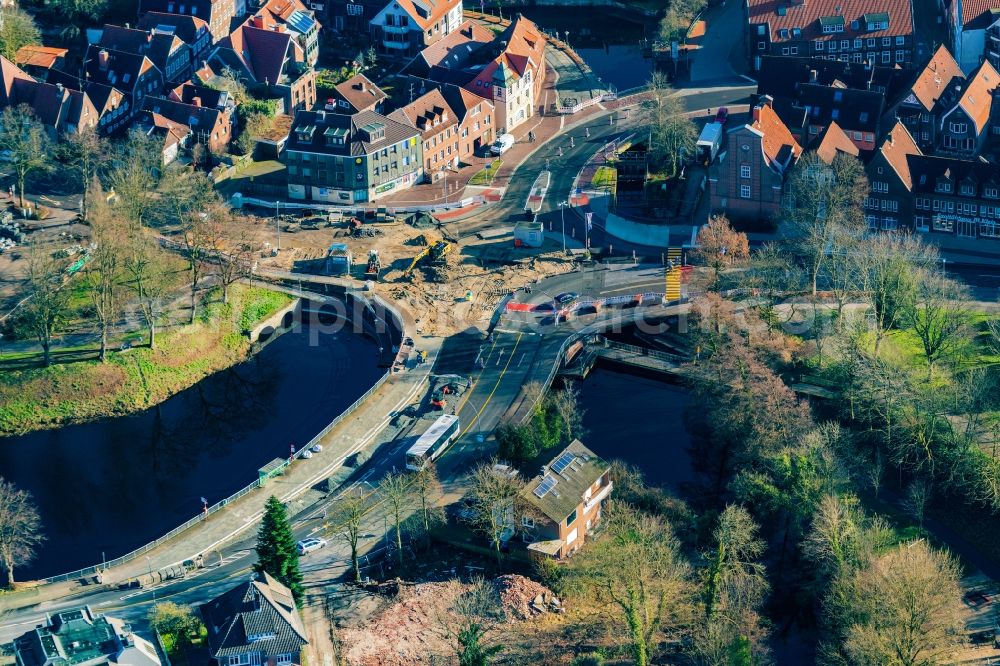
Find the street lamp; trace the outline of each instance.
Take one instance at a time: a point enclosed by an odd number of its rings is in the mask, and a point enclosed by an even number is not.
[[[563,254],[566,254],[565,222],[565,207],[569,205],[568,201],[563,201],[558,204],[560,208],[561,214],[562,230],[563,250]]]
[[[156,600],[156,596],[155,587],[153,585],[151,563],[150,555],[149,557],[148,555],[144,557],[147,561],[147,565],[148,573],[150,579],[150,583],[152,587],[153,601],[155,605]]]

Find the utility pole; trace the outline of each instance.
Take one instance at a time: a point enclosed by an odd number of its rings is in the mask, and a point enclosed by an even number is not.
[[[565,222],[565,207],[568,206],[568,202],[564,201],[558,204],[560,208],[561,214],[562,232],[563,250],[563,254],[566,254]]]

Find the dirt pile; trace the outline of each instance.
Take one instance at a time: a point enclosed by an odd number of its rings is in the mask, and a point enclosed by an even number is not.
[[[545,586],[535,581],[520,575],[504,575],[494,579],[493,584],[499,596],[503,608],[508,617],[517,620],[525,620],[541,613],[562,608],[560,600]]]
[[[352,666],[405,666],[430,663],[432,658],[447,659],[454,655],[455,646],[453,632],[457,630],[459,619],[452,610],[459,596],[470,589],[468,585],[455,581],[420,584],[401,588],[399,597],[367,623],[359,627],[342,629],[339,637],[344,648],[345,661]],[[510,626],[531,618],[542,612],[553,610],[554,594],[544,586],[520,575],[504,575],[492,581]]]

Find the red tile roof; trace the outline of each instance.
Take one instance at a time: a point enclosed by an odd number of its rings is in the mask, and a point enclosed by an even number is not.
[[[0,56],[0,106],[7,106],[11,104],[16,104],[14,97],[14,84],[16,80],[34,81],[34,79],[24,72],[13,63],[3,56]]]
[[[802,149],[789,130],[770,105],[762,105],[752,110],[757,117],[748,126],[762,135],[762,148],[768,165],[777,164],[783,169],[801,155]]]
[[[907,155],[921,155],[921,152],[910,133],[902,122],[898,122],[887,135],[885,140],[879,149],[879,151],[890,166],[897,174],[907,189],[912,189],[912,179],[907,159]]]
[[[458,118],[446,101],[440,90],[432,89],[409,104],[398,109],[392,113],[388,117],[400,122],[404,122],[417,128],[425,140],[443,131],[448,127],[457,124]]]
[[[336,92],[353,107],[354,111],[373,110],[375,105],[387,98],[387,94],[365,76],[360,73],[335,86]]]
[[[983,61],[980,65],[968,78],[957,105],[966,112],[976,125],[977,134],[982,134],[989,120],[993,98],[992,92],[1000,85],[1000,75],[988,61]]]
[[[15,62],[21,66],[34,66],[48,69],[53,67],[59,59],[64,58],[68,52],[68,49],[62,48],[29,45],[21,47],[15,55]]]
[[[844,132],[835,121],[831,121],[819,138],[819,142],[816,148],[817,155],[827,164],[831,164],[838,153],[843,153],[852,155],[856,157],[860,154],[859,149],[849,137]]]
[[[979,29],[986,28],[997,19],[991,15],[991,10],[1000,10],[1000,0],[961,0],[962,20],[961,22],[965,29]],[[952,0],[953,3],[958,0]]]
[[[395,4],[397,4],[424,30],[426,30],[434,25],[452,9],[461,4],[461,0],[395,0]],[[426,16],[422,16],[415,5],[417,4],[429,10]]]
[[[247,22],[236,29],[226,38],[220,42],[218,48],[230,50],[256,82],[274,84],[279,81],[286,59],[289,55],[290,48],[296,44],[289,33],[252,27],[250,23],[255,17],[250,17]]]
[[[421,51],[420,56],[425,62],[428,67],[440,65],[448,67],[457,67],[462,65],[468,56],[482,46],[491,43],[496,35],[490,30],[468,19],[456,30]]]
[[[954,77],[964,77],[962,70],[946,47],[942,45],[931,58],[916,80],[911,88],[911,92],[927,111],[931,111]]]
[[[807,0],[800,2],[793,0],[747,0],[750,25],[769,23],[772,42],[824,39],[842,39],[858,37],[881,37],[913,34],[913,25],[911,0],[880,0],[876,2],[869,0]],[[867,13],[889,13],[889,24],[887,30],[867,31],[863,17]],[[824,17],[839,16],[844,18],[844,32],[824,34],[821,29],[819,20]],[[787,29],[790,37],[782,38],[779,34],[779,29]],[[794,28],[801,29],[801,35],[797,37],[792,34]],[[852,29],[852,21],[858,21],[858,29]],[[784,16],[779,12],[779,8],[783,8]]]
[[[175,29],[175,34],[189,45],[193,45],[196,41],[200,32],[209,30],[208,23],[204,20],[195,16],[157,12],[148,12],[141,19],[137,27],[143,30],[152,30],[171,27]]]

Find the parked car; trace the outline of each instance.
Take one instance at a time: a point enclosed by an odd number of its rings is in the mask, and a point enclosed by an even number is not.
[[[310,459],[313,457],[313,453],[309,450],[301,451],[300,458],[305,459]]]
[[[559,294],[555,297],[555,301],[561,305],[568,303],[574,300],[578,297],[578,294],[571,292],[564,292]]]
[[[514,146],[515,142],[514,136],[510,134],[502,134],[492,145],[490,151],[493,155],[497,156],[501,155]]]
[[[323,448],[324,447],[320,444],[316,444],[309,448],[312,453],[318,453],[322,452]]]
[[[717,111],[715,122],[724,125],[727,121],[729,112],[727,107],[720,107]]]
[[[550,313],[555,312],[556,308],[555,304],[548,302],[544,302],[533,306],[532,311],[540,313]]]
[[[326,547],[327,541],[321,538],[317,538],[309,538],[302,540],[297,543],[297,548],[300,555],[305,555],[316,550]]]

